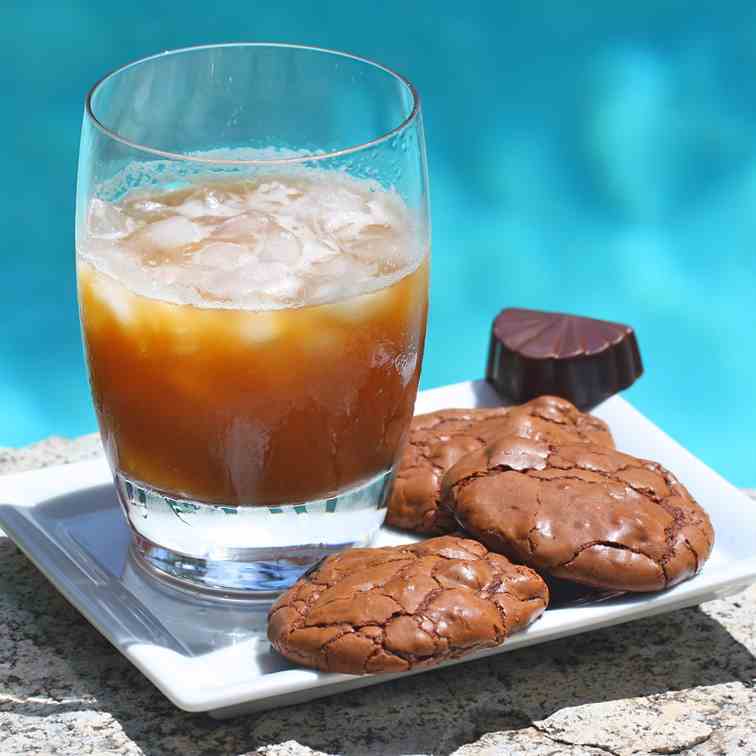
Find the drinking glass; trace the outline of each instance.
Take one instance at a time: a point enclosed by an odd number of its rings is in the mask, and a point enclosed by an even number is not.
[[[267,597],[285,588],[326,555],[370,541],[382,523],[397,460],[405,440],[416,396],[425,334],[430,236],[425,148],[418,93],[406,79],[378,63],[341,52],[294,45],[249,43],[198,47],[166,52],[125,66],[97,82],[86,99],[78,173],[76,231],[79,308],[91,388],[102,440],[132,539],[134,557],[157,574],[185,586],[232,596]]]

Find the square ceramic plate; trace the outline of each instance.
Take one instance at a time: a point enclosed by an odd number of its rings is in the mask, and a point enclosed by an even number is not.
[[[105,459],[0,477],[0,525],[60,592],[179,708],[221,717],[292,704],[354,688],[384,682],[396,675],[353,676],[319,672],[295,667],[271,651],[265,636],[266,606],[240,602],[216,602],[164,586],[142,571],[129,554],[129,533],[121,514]],[[737,592],[756,580],[756,508],[751,501],[660,430],[620,397],[612,397],[594,411],[611,425],[618,449],[659,461],[673,470],[710,514],[716,531],[716,546],[701,575],[664,593],[620,598],[607,602],[550,609],[530,628],[495,648],[466,658],[471,659],[680,608]],[[418,396],[417,413],[447,407],[493,406],[501,402],[485,382],[469,382],[426,391]],[[387,545],[413,540],[408,536],[383,528],[376,544]]]

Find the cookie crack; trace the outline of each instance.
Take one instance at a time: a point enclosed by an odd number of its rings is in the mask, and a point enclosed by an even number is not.
[[[629,462],[624,464],[611,473],[598,469],[587,470],[618,484],[626,486],[646,500],[660,508],[673,519],[672,523],[665,528],[665,552],[660,559],[656,559],[647,554],[643,554],[659,565],[665,577],[665,582],[668,583],[670,579],[665,566],[675,554],[675,544],[680,533],[686,525],[692,525],[700,530],[704,530],[699,523],[694,522],[687,511],[681,507],[672,505],[669,500],[673,494],[666,496],[660,496],[647,487],[635,485],[631,482],[619,477],[618,473],[630,470],[649,471],[661,476],[672,491],[680,485],[675,476],[661,466],[654,463],[634,464]],[[580,479],[575,476],[566,475],[548,480],[575,479]],[[688,545],[694,553],[697,569],[699,561],[698,554]],[[599,456],[607,456],[598,452],[594,452]],[[576,469],[586,469],[580,467]]]
[[[534,526],[530,528],[528,532],[526,537],[528,542],[528,547],[531,554],[535,554],[536,548],[532,536],[533,533],[539,530],[538,526]]]
[[[537,411],[530,413],[530,417],[535,417],[547,423],[557,426],[564,426],[571,425],[575,427],[576,432],[580,433],[574,420],[563,419],[559,420]]]
[[[529,530],[528,529],[527,538],[528,544],[531,554],[535,553],[537,548],[532,537],[534,532],[539,532],[538,521],[539,515],[543,505],[541,497],[540,487],[537,488],[535,493],[536,499],[536,510],[533,516],[533,524]]]
[[[292,603],[290,604],[286,604],[279,607],[270,613],[271,618],[276,614],[284,609],[290,609],[296,612],[300,617],[304,619],[304,615],[299,607]]]
[[[426,458],[426,460],[434,472],[436,472],[441,478],[446,473],[445,469],[440,465],[429,458]]]
[[[429,657],[422,657],[412,654],[406,654],[400,651],[391,650],[378,643],[374,643],[375,648],[366,659],[363,668],[363,672],[367,672],[370,662],[383,653],[388,656],[392,656],[407,662],[411,667],[417,665]]]
[[[684,538],[684,543],[689,550],[692,554],[694,558],[695,562],[695,573],[698,573],[701,567],[700,560],[698,553],[687,538]]]
[[[669,497],[664,497],[657,500],[651,499],[673,519],[672,523],[665,529],[666,549],[661,561],[661,566],[667,577],[666,566],[667,562],[673,557],[676,551],[675,547],[679,536],[685,527],[689,525],[695,527],[700,531],[704,530],[701,525],[693,521],[689,516],[687,511],[681,507],[675,506],[669,502]],[[690,544],[686,537],[683,541],[693,554],[696,565],[696,572],[698,571],[700,559],[697,553]]]
[[[346,630],[333,638],[330,639],[320,647],[319,652],[326,662],[326,667],[330,667],[329,654],[331,650],[330,647],[335,643],[346,635],[355,633],[355,629],[353,627]],[[366,671],[366,667],[367,659],[362,668],[364,673]]]
[[[608,540],[594,540],[580,546],[570,558],[549,568],[551,570],[568,566],[584,551],[595,546],[603,546],[631,552],[645,557],[657,565],[662,572],[666,583],[668,579],[667,574],[660,560],[640,549],[631,547],[619,542]]]
[[[452,488],[456,493],[462,491],[476,479],[488,477],[506,472],[522,472],[516,470],[510,466],[506,465],[498,465],[483,471],[478,471],[471,474],[460,479],[453,484]]]
[[[485,599],[492,601],[495,596],[500,595],[508,596],[519,603],[526,603],[532,601],[538,601],[545,604],[546,600],[542,593],[537,592],[527,594],[524,598],[505,588],[501,589],[504,584],[504,576],[499,576],[488,586],[479,592],[480,596]]]
[[[504,583],[504,575],[498,575],[492,583],[487,586],[484,590],[478,591],[479,597],[493,604],[502,622],[503,628],[503,634],[496,633],[497,645],[503,642],[509,637],[511,625],[507,611],[498,603],[493,599],[497,596],[507,596],[512,599],[518,604],[522,606],[536,600],[542,606],[542,610],[546,608],[547,604],[547,600],[542,594],[536,593],[523,598],[506,589],[501,590]]]

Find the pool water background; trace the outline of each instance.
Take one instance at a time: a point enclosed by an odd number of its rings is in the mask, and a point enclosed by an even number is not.
[[[432,302],[422,386],[427,388],[483,374],[490,322],[501,307],[516,306],[568,311],[633,324],[639,339],[647,374],[625,394],[643,412],[737,485],[756,485],[756,84],[756,7],[746,2],[692,4],[668,0],[616,4],[598,2],[418,3],[282,2],[167,3],[136,0],[128,4],[72,2],[3,5],[1,14],[4,167],[3,297],[0,303],[0,446],[25,444],[51,434],[74,435],[95,430],[79,339],[73,264],[73,216],[78,139],[85,91],[103,73],[131,60],[166,48],[234,40],[292,41],[345,49],[379,60],[413,79],[423,98],[430,162],[433,225]]]

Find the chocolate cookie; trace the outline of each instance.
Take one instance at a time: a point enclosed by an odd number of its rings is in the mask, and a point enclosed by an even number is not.
[[[292,661],[322,670],[355,674],[402,671],[434,664],[501,643],[507,636],[525,627],[542,614],[548,602],[548,590],[542,579],[529,568],[512,564],[503,556],[492,553],[475,541],[446,535],[415,544],[373,549],[353,549],[328,558],[319,568],[304,577],[278,599],[269,612],[268,636],[274,648]]]
[[[452,516],[438,509],[441,481],[446,471],[464,455],[481,447],[497,436],[503,420],[509,412],[508,408],[488,409],[448,409],[413,417],[408,441],[399,465],[388,507],[386,524],[418,533],[433,534],[449,533],[456,527]]]
[[[595,416],[581,412],[569,401],[560,397],[544,395],[511,409],[506,424],[500,427],[509,435],[555,444],[592,444],[614,448],[614,442],[607,424]]]
[[[556,397],[544,396],[513,408],[443,410],[414,417],[409,437],[397,474],[392,495],[389,501],[386,524],[418,533],[447,533],[457,529],[454,520],[445,510],[439,508],[441,480],[448,469],[465,455],[478,449],[502,435],[516,435],[556,443],[594,443],[613,446],[611,435],[605,423],[597,418],[579,412],[569,401]]]
[[[671,473],[657,463],[639,459],[605,447],[585,445],[557,445],[512,437],[502,438],[460,460],[444,477],[444,502],[467,532],[495,551],[547,573],[598,588],[631,591],[652,591],[667,588],[698,573],[710,553],[715,535],[707,515]]]

